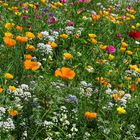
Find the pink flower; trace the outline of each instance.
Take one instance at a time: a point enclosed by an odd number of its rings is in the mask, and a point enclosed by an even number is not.
[[[115,47],[110,45],[111,46],[107,46],[106,51],[111,54],[116,52],[116,51]]]
[[[84,0],[84,2],[89,3],[91,1],[89,0]]]
[[[60,0],[61,3],[66,3],[68,1],[66,0]]]
[[[116,35],[117,38],[120,38],[121,36],[120,32],[119,34],[118,32]]]
[[[84,2],[89,3],[91,1],[89,0],[79,0],[79,2]]]
[[[48,18],[48,23],[50,24],[54,24],[56,21],[55,17],[52,16]]]
[[[67,26],[73,26],[73,22],[72,21],[68,21]]]

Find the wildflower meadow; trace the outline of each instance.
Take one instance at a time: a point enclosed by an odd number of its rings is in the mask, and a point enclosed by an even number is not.
[[[0,3],[0,140],[140,140],[140,0],[1,0]]]

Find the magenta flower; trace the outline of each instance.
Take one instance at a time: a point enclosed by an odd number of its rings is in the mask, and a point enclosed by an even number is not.
[[[119,34],[118,32],[116,35],[117,38],[120,38],[121,36],[120,32]]]
[[[66,3],[68,1],[66,0],[60,0],[61,3]]]
[[[106,51],[110,54],[117,52],[116,51],[115,47],[110,45],[111,46],[107,46]]]
[[[56,21],[55,17],[51,16],[48,18],[48,23],[50,24],[54,24]]]

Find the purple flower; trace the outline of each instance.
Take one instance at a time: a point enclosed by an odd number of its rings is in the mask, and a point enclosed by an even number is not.
[[[69,94],[69,96],[68,94],[65,98],[65,101],[68,103],[78,103],[78,100],[76,96],[74,95]]]
[[[48,18],[48,23],[50,24],[54,24],[56,21],[55,17],[52,16]]]
[[[110,54],[117,52],[116,51],[115,47],[110,45],[111,46],[107,46],[106,51]]]
[[[22,10],[27,10],[27,7],[22,7]]]

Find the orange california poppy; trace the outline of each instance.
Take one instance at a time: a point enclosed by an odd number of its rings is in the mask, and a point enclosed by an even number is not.
[[[84,116],[86,117],[84,118],[91,119],[96,119],[97,117],[97,113],[91,112],[85,112]]]
[[[55,71],[55,76],[60,76],[58,77],[69,79],[73,79],[75,76],[75,72],[69,68],[66,67],[62,67],[62,68]]]
[[[24,43],[28,41],[27,38],[28,37],[18,36],[17,35],[16,40],[19,42]]]
[[[25,60],[24,63],[24,67],[26,70],[30,70],[29,69],[34,71],[40,68],[40,66],[39,62],[29,60]]]
[[[13,47],[16,43],[16,41],[15,40],[8,37],[3,37],[3,40],[5,44],[9,47]]]

